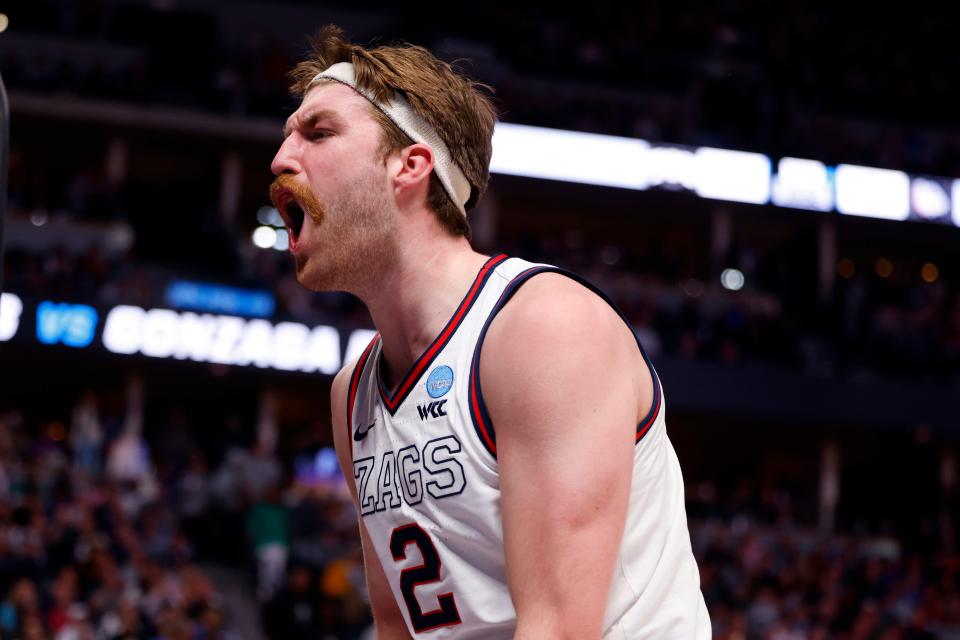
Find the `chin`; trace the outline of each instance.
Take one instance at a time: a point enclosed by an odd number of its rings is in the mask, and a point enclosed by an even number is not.
[[[296,277],[299,284],[305,288],[312,291],[320,291],[321,289],[316,281],[316,277],[311,277],[312,274],[302,269],[298,266]]]
[[[307,268],[306,265],[302,264],[298,260],[296,277],[299,284],[310,291],[317,292],[328,292],[338,290],[332,285],[334,284],[329,274],[319,273],[314,269]]]
[[[310,272],[307,267],[308,267],[306,258],[297,255],[295,260],[296,264],[296,278],[299,284],[300,284],[306,288],[311,289],[310,282],[312,280]]]

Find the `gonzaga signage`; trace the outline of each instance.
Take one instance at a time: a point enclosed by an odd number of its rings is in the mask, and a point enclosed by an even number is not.
[[[4,293],[0,298],[0,341],[34,342],[39,345],[61,345],[78,349],[99,347],[118,355],[138,354],[149,357],[328,374],[335,374],[343,364],[342,345],[346,344],[349,352],[366,345],[373,333],[367,330],[353,331],[345,341],[341,337],[341,331],[334,327],[324,325],[312,327],[296,322],[273,322],[259,318],[249,319],[236,316],[157,308],[147,309],[131,305],[117,305],[102,313],[89,305],[58,301],[41,301],[33,308],[14,294]]]

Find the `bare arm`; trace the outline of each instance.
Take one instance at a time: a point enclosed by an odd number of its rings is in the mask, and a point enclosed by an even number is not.
[[[600,639],[604,613],[627,511],[637,419],[642,408],[649,409],[652,393],[650,376],[628,328],[604,301],[566,277],[545,273],[527,281],[491,325],[481,356],[481,379],[490,415],[496,430],[501,486],[501,501],[508,580],[518,619],[515,639],[550,638]]]
[[[378,557],[375,552],[362,518],[358,516],[367,585],[376,629],[377,640],[407,640],[411,638],[404,619],[399,609]],[[358,514],[360,513],[346,426],[346,418],[347,390],[356,361],[341,369],[335,378],[331,389],[332,424],[335,446],[340,465],[349,487]]]

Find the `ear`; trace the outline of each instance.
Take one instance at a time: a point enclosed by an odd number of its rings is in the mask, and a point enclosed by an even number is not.
[[[429,186],[430,176],[434,166],[434,158],[432,150],[427,144],[415,143],[400,150],[397,159],[397,163],[393,165],[393,179],[394,193],[398,203],[412,198],[422,193],[425,199]]]

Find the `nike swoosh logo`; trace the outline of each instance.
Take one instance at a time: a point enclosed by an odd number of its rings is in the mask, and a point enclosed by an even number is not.
[[[369,432],[376,424],[375,421],[368,426],[364,428],[362,426],[357,428],[354,434],[354,440],[358,442],[366,438]]]

